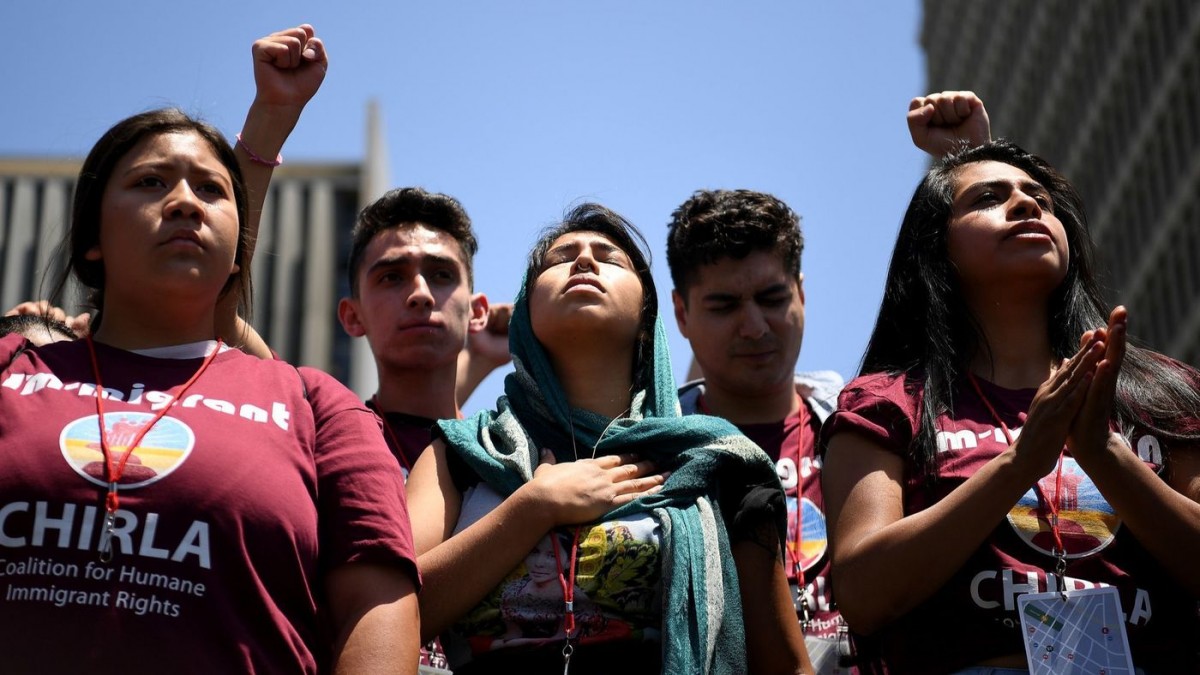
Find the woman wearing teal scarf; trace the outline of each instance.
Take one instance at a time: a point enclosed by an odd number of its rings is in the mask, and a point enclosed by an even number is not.
[[[509,329],[515,372],[508,377],[497,411],[440,423],[440,437],[412,469],[407,490],[424,587],[421,599],[423,640],[451,630],[446,642],[456,672],[679,673],[794,673],[809,668],[779,556],[784,514],[779,481],[767,456],[725,421],[703,416],[681,417],[642,236],[622,217],[600,206],[587,203],[573,210],[562,224],[546,233],[534,248]]]

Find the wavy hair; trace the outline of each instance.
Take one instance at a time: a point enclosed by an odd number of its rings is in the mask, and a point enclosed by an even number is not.
[[[1094,249],[1081,197],[1072,185],[1047,162],[1008,141],[1000,140],[950,155],[932,167],[916,189],[901,224],[886,280],[883,300],[859,372],[904,375],[921,397],[919,428],[913,447],[919,461],[928,466],[936,458],[936,417],[953,408],[953,389],[975,353],[991,354],[990,346],[965,300],[947,250],[947,236],[955,180],[961,167],[984,160],[1004,163],[1023,170],[1050,192],[1055,214],[1064,226],[1069,248],[1069,264],[1064,279],[1052,293],[1046,310],[1050,344],[1056,359],[1066,359],[1076,353],[1083,332],[1106,325],[1108,310],[1095,275]],[[1200,440],[1200,391],[1195,373],[1158,353],[1130,344],[1118,380],[1113,416],[1126,435],[1136,425],[1170,439]]]

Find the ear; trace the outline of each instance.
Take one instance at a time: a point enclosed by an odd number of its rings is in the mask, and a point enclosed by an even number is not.
[[[84,255],[84,259],[90,261],[99,261],[102,259],[102,255],[99,243],[98,243],[86,251]]]
[[[351,298],[340,298],[338,305],[338,319],[346,333],[352,337],[363,337],[366,333],[366,329],[361,320],[360,313],[357,301]]]
[[[799,293],[799,297],[801,305],[804,305],[806,301],[805,298],[805,294],[803,285],[804,277],[803,273],[799,273],[797,276],[797,288]]]
[[[678,328],[681,334],[685,339],[689,339],[687,328],[687,309],[685,301],[683,297],[678,290],[673,289],[671,295],[674,313]]]
[[[489,304],[485,294],[481,293],[472,294],[470,306],[471,308],[471,314],[468,325],[468,333],[478,333],[483,331],[488,326]]]

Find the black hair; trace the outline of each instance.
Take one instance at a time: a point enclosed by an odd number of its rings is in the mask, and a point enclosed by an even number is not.
[[[688,287],[695,281],[697,269],[726,257],[739,260],[756,251],[778,252],[782,257],[784,269],[794,276],[799,276],[804,242],[799,217],[781,200],[769,194],[748,190],[699,190],[673,212],[668,228],[667,259],[675,288],[686,301]]]
[[[1047,322],[1051,347],[1056,358],[1065,359],[1076,353],[1083,332],[1106,325],[1108,312],[1095,275],[1094,250],[1081,197],[1072,185],[1047,162],[1008,141],[1000,140],[949,155],[931,168],[917,188],[902,221],[887,276],[882,304],[862,362],[861,373],[904,374],[921,398],[919,429],[913,445],[918,461],[930,466],[936,455],[936,418],[953,407],[953,389],[976,352],[992,353],[963,296],[947,250],[947,236],[956,174],[967,164],[986,161],[1001,162],[1023,170],[1049,192],[1054,212],[1065,228],[1070,258],[1064,279],[1049,297]],[[1118,380],[1113,416],[1127,436],[1135,425],[1170,439],[1200,440],[1200,391],[1194,373],[1161,355],[1130,344]]]
[[[545,257],[556,240],[564,235],[575,232],[594,232],[607,238],[626,254],[642,285],[643,299],[633,366],[634,390],[644,389],[651,384],[643,378],[653,378],[653,366],[645,361],[653,358],[654,330],[658,309],[656,286],[650,268],[651,257],[645,237],[631,222],[608,208],[595,203],[583,203],[571,209],[560,223],[542,231],[528,256],[524,293],[528,296],[542,271]]]
[[[77,339],[75,333],[64,323],[39,314],[21,314],[17,315],[0,317],[0,337],[15,333],[30,337],[38,331],[50,334],[56,334],[69,340]]]
[[[469,216],[459,201],[449,195],[429,192],[419,187],[406,187],[391,190],[361,211],[352,234],[352,243],[348,266],[349,281],[352,295],[357,297],[359,289],[359,274],[366,249],[374,238],[382,231],[403,226],[419,224],[449,234],[460,246],[468,276],[468,286],[473,289],[473,258],[479,248]]]

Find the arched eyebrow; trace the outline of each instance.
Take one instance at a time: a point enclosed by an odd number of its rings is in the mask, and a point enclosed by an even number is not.
[[[372,273],[379,269],[400,267],[408,265],[421,264],[432,264],[452,266],[457,266],[461,263],[451,255],[425,253],[418,256],[406,254],[382,257],[374,261],[366,270],[367,274]]]
[[[1013,186],[1012,182],[1002,179],[991,179],[977,182],[966,187],[963,191],[960,196],[965,196],[972,195],[984,190],[1009,190]],[[1047,196],[1051,196],[1049,190],[1039,182],[1031,179],[1025,179],[1017,182],[1017,186],[1024,192],[1028,194],[1034,194]]]

